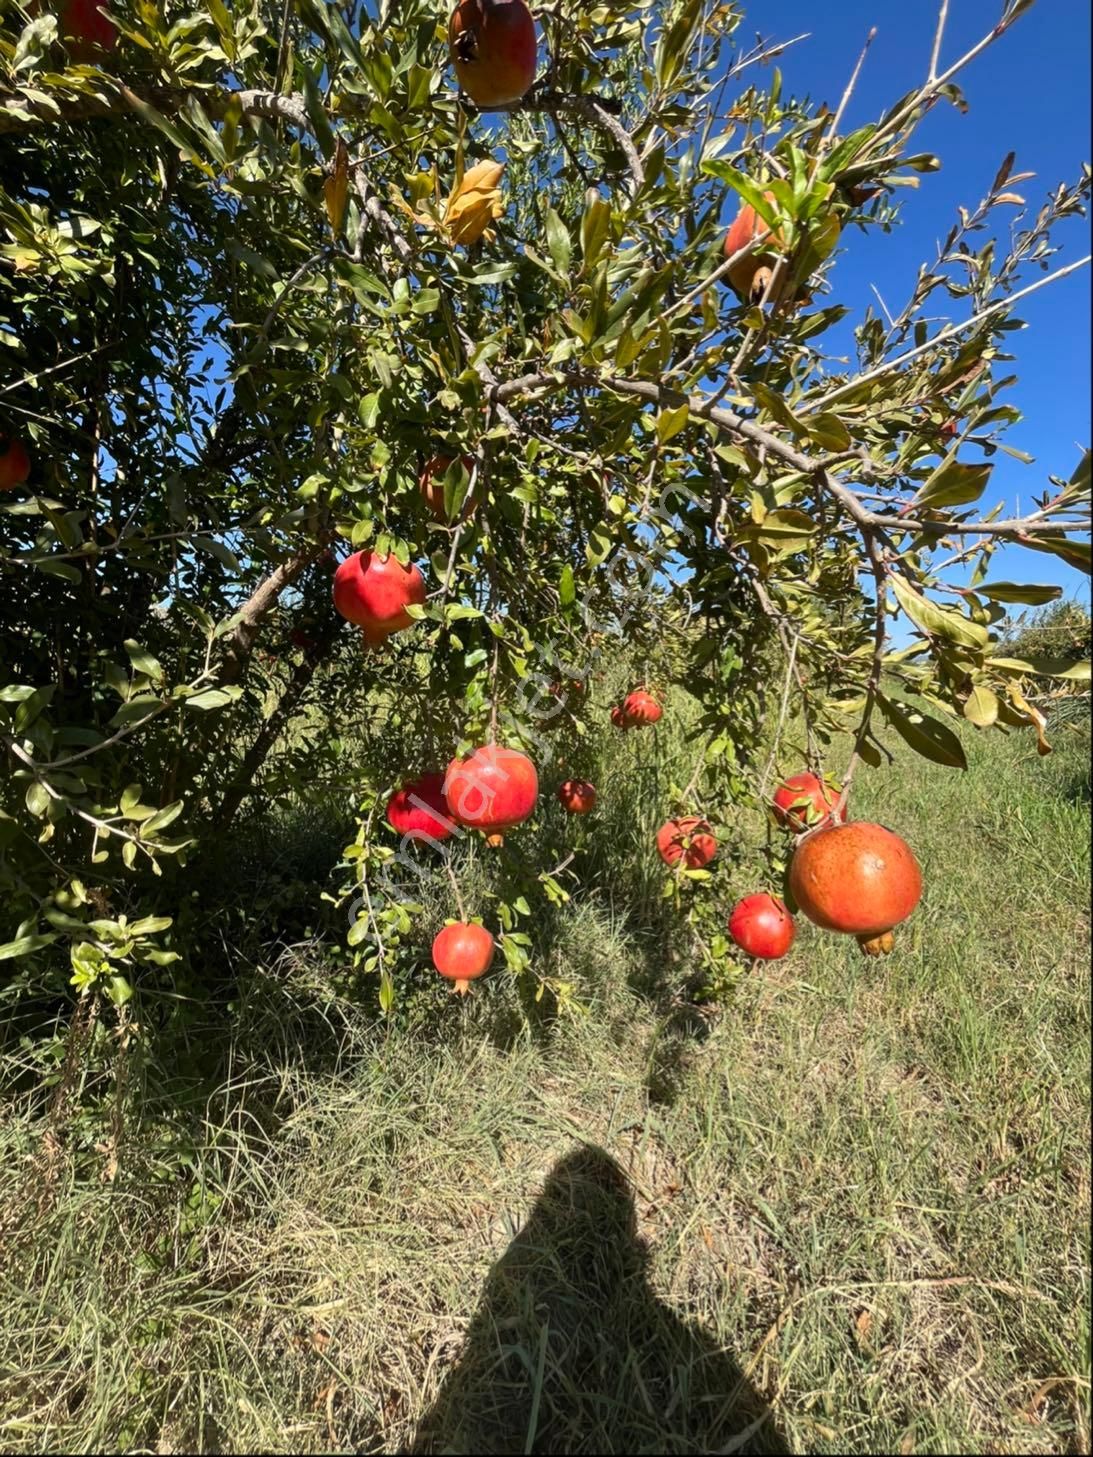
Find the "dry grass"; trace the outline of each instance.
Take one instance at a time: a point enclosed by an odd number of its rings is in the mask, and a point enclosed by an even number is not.
[[[28,1108],[14,1102],[0,1132],[0,1204],[10,1216],[0,1267],[0,1447],[13,1451],[555,1451],[1076,1452],[1089,1450],[1089,1262],[1088,826],[1076,754],[1041,766],[1017,742],[976,742],[972,773],[958,779],[902,761],[896,774],[863,785],[879,817],[902,826],[925,860],[930,894],[895,958],[878,970],[836,940],[805,930],[790,962],[742,984],[735,1001],[711,1022],[652,1007],[631,989],[645,950],[606,903],[574,903],[554,944],[591,1013],[552,1027],[520,1026],[504,976],[495,976],[468,1008],[443,1004],[449,1036],[364,1025],[351,1009],[326,1007],[326,1034],[306,1044],[287,1033],[314,980],[306,965],[262,984],[242,1020],[231,1078],[194,1116],[179,1108],[131,1129],[118,1180],[100,1184],[87,1160],[66,1158],[46,1212],[21,1207],[39,1131]]]

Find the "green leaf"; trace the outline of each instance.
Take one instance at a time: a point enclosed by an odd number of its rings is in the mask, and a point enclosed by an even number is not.
[[[766,198],[764,189],[729,163],[719,159],[713,159],[702,162],[700,170],[706,174],[715,177],[727,185],[735,192],[774,230],[778,224],[777,213],[772,203]]]
[[[335,137],[324,107],[320,93],[314,77],[308,72],[304,74],[304,93],[306,110],[315,136],[325,159],[329,160],[335,151]]]
[[[182,811],[185,802],[181,800],[176,800],[158,811],[145,821],[141,830],[141,837],[146,839],[172,823]]]
[[[886,720],[909,746],[926,759],[947,767],[967,768],[965,753],[957,735],[944,724],[907,705],[877,694],[877,702]]]
[[[1087,575],[1091,575],[1091,542],[1085,541],[1036,535],[1021,539],[1020,544],[1026,548],[1051,554],[1058,556]]]
[[[614,544],[611,536],[600,527],[596,527],[591,533],[585,548],[586,558],[590,566],[594,567],[598,566],[604,561]]]
[[[25,801],[27,808],[32,815],[39,818],[46,814],[51,798],[44,785],[37,781],[32,781],[28,786],[25,793]]]
[[[568,231],[556,211],[552,207],[547,207],[545,213],[547,243],[555,269],[564,278],[568,276],[571,257],[572,246]]]
[[[1090,682],[1090,660],[1078,660],[1056,659],[1040,656],[1032,656],[1025,658],[1000,657],[988,659],[985,665],[998,671],[1020,675],[1042,676],[1081,682]]]
[[[221,707],[233,701],[239,695],[222,688],[212,688],[184,699],[185,706],[200,709],[205,711]]]
[[[677,407],[666,409],[659,412],[656,418],[656,431],[658,443],[663,444],[678,434],[686,427],[689,416],[689,407],[686,402]]]
[[[816,523],[804,512],[795,508],[783,508],[766,513],[762,522],[747,528],[746,534],[748,538],[782,551],[794,551],[803,549],[817,529]]]
[[[978,585],[974,588],[975,593],[997,602],[1031,605],[1042,605],[1060,598],[1063,594],[1062,588],[1058,586],[995,582]]]
[[[133,666],[136,670],[156,680],[163,679],[163,670],[158,660],[134,640],[125,640],[124,645]]]
[[[129,924],[127,928],[128,934],[132,937],[145,936],[158,933],[171,927],[173,923],[173,918],[164,916],[149,916]]]
[[[129,91],[126,98],[129,106],[147,122],[154,126],[166,136],[191,164],[197,167],[211,179],[215,177],[214,169],[195,150],[189,141],[177,127],[148,102],[134,93]]]
[[[986,487],[993,467],[989,464],[977,465],[963,464],[952,458],[942,462],[928,477],[913,499],[913,506],[937,508],[970,504],[980,499]]]
[[[561,606],[566,609],[575,602],[576,594],[574,575],[571,565],[566,564],[562,570],[559,582],[559,594]]]
[[[816,443],[833,452],[842,452],[848,450],[852,443],[850,434],[842,420],[832,412],[822,412],[808,420],[808,431],[810,436]]]
[[[0,961],[22,957],[53,943],[57,938],[56,934],[27,934],[7,943],[0,945]]]
[[[963,706],[963,716],[979,728],[990,728],[996,723],[999,713],[999,701],[996,694],[986,686],[976,685]]]
[[[586,271],[597,261],[607,239],[610,224],[611,206],[595,189],[589,189],[585,196],[585,210],[581,223],[580,233],[582,254]]]
[[[120,974],[115,973],[107,979],[107,995],[115,1006],[121,1007],[130,1000],[133,994],[133,989],[127,978]]]
[[[989,636],[987,628],[958,612],[941,607],[920,594],[900,575],[892,574],[889,580],[901,607],[908,617],[924,632],[973,649],[982,649],[988,644]]]

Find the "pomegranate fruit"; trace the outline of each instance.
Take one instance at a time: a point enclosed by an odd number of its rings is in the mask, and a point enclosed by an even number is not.
[[[795,936],[794,920],[781,900],[764,892],[744,897],[732,910],[728,924],[729,933],[735,944],[749,956],[765,960],[778,960],[789,951]]]
[[[410,836],[414,839],[447,840],[455,831],[456,827],[450,817],[448,806],[444,793],[444,775],[439,772],[430,772],[413,781],[406,783],[389,798],[386,809],[386,820],[397,833]]]
[[[93,60],[97,51],[111,51],[117,43],[117,31],[112,21],[103,13],[100,0],[62,0],[56,7],[59,33],[71,58],[79,64]]]
[[[29,477],[31,464],[29,454],[22,440],[16,437],[0,435],[0,490],[10,490],[25,483]]]
[[[703,868],[715,858],[717,843],[708,823],[701,818],[690,816],[666,822],[657,833],[656,841],[658,853],[667,866],[676,866],[682,861],[688,869]]]
[[[739,297],[746,302],[757,302],[761,300],[770,282],[774,266],[783,247],[783,240],[777,231],[773,232],[765,220],[749,204],[743,204],[727,233],[724,246],[725,257],[729,258],[756,240],[770,239],[769,248],[757,247],[728,270],[728,281]],[[774,205],[775,201],[772,193],[766,192],[764,198]]]
[[[794,833],[800,833],[811,826],[836,818],[841,822],[845,820],[845,807],[836,814],[839,794],[818,777],[809,771],[786,778],[773,795],[773,814],[780,827],[792,829]]]
[[[912,913],[921,896],[922,875],[911,848],[898,835],[878,824],[857,821],[842,825],[827,824],[804,835],[796,847],[789,869],[789,888],[802,913],[822,928],[856,936],[863,951],[870,955],[886,955],[893,946],[892,930]]]
[[[431,515],[439,522],[448,523],[450,518],[445,508],[444,476],[453,463],[453,456],[435,455],[426,463],[419,481],[419,491]],[[459,521],[465,520],[477,505],[473,488],[465,499],[458,516]],[[460,461],[468,473],[472,472],[474,465],[474,457],[465,454]]]
[[[413,621],[406,609],[409,604],[424,604],[426,596],[425,581],[416,565],[403,566],[394,555],[380,556],[370,551],[359,551],[343,561],[336,571],[333,586],[334,606],[342,616],[361,628],[366,642],[371,646],[379,645],[390,635],[412,625]]]
[[[645,690],[636,690],[628,695],[621,707],[628,721],[628,726],[635,726],[657,723],[662,715],[662,709],[658,700]]]
[[[504,106],[520,100],[530,88],[535,77],[537,54],[535,22],[525,0],[460,0],[449,20],[449,43],[452,60],[461,89],[480,107]]]
[[[488,745],[476,750],[465,759],[454,759],[449,766],[444,784],[444,791],[451,816],[462,826],[486,831],[488,844],[501,845],[505,833],[528,818],[535,808],[538,792],[538,778],[534,763],[522,752],[494,745]]]
[[[568,780],[559,786],[557,793],[558,800],[567,813],[584,816],[594,808],[598,798],[596,788],[588,781]]]
[[[613,726],[624,731],[635,726],[628,716],[623,705],[615,705],[610,711],[610,720]]]
[[[432,947],[433,964],[441,976],[453,982],[453,991],[462,995],[470,991],[470,982],[479,978],[489,969],[496,945],[492,936],[483,926],[473,922],[456,922],[445,925],[435,938]]]

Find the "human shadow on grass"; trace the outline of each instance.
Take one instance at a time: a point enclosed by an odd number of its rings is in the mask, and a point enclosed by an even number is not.
[[[650,1289],[631,1185],[617,1163],[601,1149],[585,1145],[560,1161],[551,1172],[529,1218],[490,1273],[460,1353],[408,1449],[413,1454],[601,1453],[790,1452],[767,1406],[733,1358],[701,1330],[673,1313]]]

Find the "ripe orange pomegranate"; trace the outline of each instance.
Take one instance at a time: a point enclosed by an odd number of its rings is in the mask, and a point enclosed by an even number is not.
[[[419,481],[419,491],[431,515],[438,521],[447,523],[450,519],[445,509],[443,477],[453,463],[453,457],[440,454],[434,456],[426,463]],[[473,488],[464,501],[458,520],[465,520],[477,505]],[[465,454],[460,460],[469,475],[473,471],[474,457]]]
[[[534,763],[522,752],[491,744],[478,749],[465,759],[454,759],[449,765],[444,784],[444,791],[451,816],[462,826],[486,831],[488,844],[501,845],[505,832],[527,819],[534,810],[538,794],[538,778]]]
[[[444,774],[437,772],[430,772],[413,781],[406,783],[389,798],[386,809],[386,820],[397,833],[417,839],[446,840],[455,832],[456,827],[450,818],[448,806],[444,793]]]
[[[114,24],[103,12],[100,0],[61,0],[56,7],[59,33],[71,58],[80,64],[93,60],[97,50],[110,51],[115,47],[118,37]]]
[[[761,893],[748,896],[737,903],[730,915],[728,927],[731,938],[747,955],[764,960],[778,960],[789,951],[795,936],[795,924],[782,900],[767,894]]]
[[[845,820],[845,807],[835,815],[839,794],[810,771],[786,778],[773,795],[773,814],[780,827],[792,829],[794,833],[800,833],[809,827],[835,817],[841,822]]]
[[[814,923],[826,929],[855,935],[866,955],[881,955],[892,951],[892,930],[912,913],[921,896],[922,876],[913,852],[903,839],[881,825],[862,821],[841,825],[825,825],[804,835],[797,846],[789,867],[789,888],[801,911]]]
[[[724,246],[725,257],[729,258],[757,239],[771,238],[769,247],[757,247],[729,270],[728,281],[740,298],[746,302],[758,302],[763,296],[770,281],[775,263],[784,246],[781,234],[771,229],[764,219],[748,204],[743,204],[727,233]],[[775,201],[772,192],[765,192],[764,197],[774,205]]]
[[[656,841],[658,852],[666,865],[675,866],[682,860],[687,869],[704,868],[716,855],[717,843],[708,823],[699,817],[689,816],[667,822],[658,831]]]
[[[10,490],[25,483],[29,476],[31,463],[29,454],[22,440],[17,437],[0,435],[0,490]]]
[[[454,922],[446,925],[435,937],[432,948],[433,963],[441,976],[453,982],[453,991],[462,995],[469,993],[471,981],[479,978],[488,970],[494,954],[495,944],[492,935],[481,925],[471,922]]]
[[[361,628],[366,642],[371,646],[379,645],[390,635],[412,625],[413,621],[406,609],[409,604],[424,604],[426,596],[425,581],[416,565],[403,566],[394,555],[380,556],[371,551],[359,551],[343,561],[336,571],[333,586],[334,606],[342,616]]]
[[[557,789],[557,797],[568,814],[585,815],[594,808],[598,798],[596,788],[587,781],[567,780]]]
[[[645,690],[636,690],[628,695],[622,706],[623,713],[629,721],[627,726],[635,726],[657,723],[662,715],[662,709],[658,700]]]
[[[449,27],[450,52],[459,83],[465,93],[480,107],[504,106],[520,100],[530,88],[535,77],[537,54],[535,23],[525,0],[460,0],[451,16]]]

